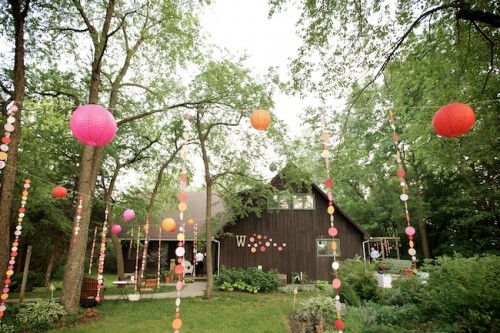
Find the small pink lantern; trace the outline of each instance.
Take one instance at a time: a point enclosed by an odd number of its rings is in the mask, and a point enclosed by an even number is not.
[[[111,232],[116,235],[120,233],[122,229],[120,225],[116,224],[111,227]]]
[[[117,124],[112,114],[107,110],[101,106],[93,104],[89,104],[78,107],[73,113],[70,122],[71,131],[76,138],[81,142],[87,145],[94,146],[104,146],[113,140],[117,130]]]
[[[123,218],[127,221],[129,221],[135,218],[135,212],[131,209],[126,209],[123,214]]]

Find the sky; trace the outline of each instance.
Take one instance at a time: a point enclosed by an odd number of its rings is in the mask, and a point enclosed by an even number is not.
[[[299,17],[299,12],[293,8],[289,8],[286,12],[276,14],[268,20],[269,7],[268,0],[216,0],[213,4],[207,8],[200,19],[204,31],[210,35],[210,42],[226,49],[233,55],[248,55],[249,57],[245,64],[254,74],[261,77],[265,75],[269,67],[277,67],[281,78],[287,80],[289,59],[295,56],[301,40],[297,37],[295,25]],[[318,103],[311,98],[303,100],[298,97],[290,96],[279,93],[274,96],[275,106],[274,111],[281,120],[285,121],[290,128],[291,134],[296,135],[300,132],[299,119],[298,115],[303,108],[310,104]]]

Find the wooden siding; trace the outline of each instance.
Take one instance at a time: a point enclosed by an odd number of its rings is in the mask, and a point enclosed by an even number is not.
[[[322,238],[332,238],[327,234],[330,224],[327,212],[328,202],[323,193],[313,189],[316,206],[316,210],[274,210],[264,211],[260,218],[253,215],[238,221],[234,225],[226,226],[224,230],[232,235],[221,238],[220,264],[228,268],[237,267],[245,268],[262,266],[262,270],[277,269],[279,273],[287,274],[289,282],[292,272],[305,272],[311,280],[319,279],[328,281],[332,279],[332,267],[333,257],[318,257],[316,251],[316,240]],[[356,255],[362,256],[362,243],[366,235],[348,220],[337,208],[334,214],[340,245],[341,260],[354,257]],[[252,253],[249,246],[251,237],[257,238],[259,234],[261,238],[255,253]],[[245,246],[237,246],[237,236],[245,236]],[[271,238],[270,246],[265,248],[265,253],[259,250]],[[283,251],[278,251],[278,246],[283,246]],[[266,236],[266,241],[262,238]]]

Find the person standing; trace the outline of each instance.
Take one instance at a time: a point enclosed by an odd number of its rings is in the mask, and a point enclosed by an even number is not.
[[[371,249],[370,256],[372,260],[373,261],[377,261],[377,260],[380,256],[380,254],[373,246]]]
[[[195,256],[196,264],[196,275],[199,276],[203,277],[204,261],[204,255],[199,250]]]

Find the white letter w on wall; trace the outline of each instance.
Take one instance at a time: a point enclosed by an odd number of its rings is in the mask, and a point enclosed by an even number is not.
[[[246,235],[236,235],[236,242],[238,247],[244,247],[246,239]]]

